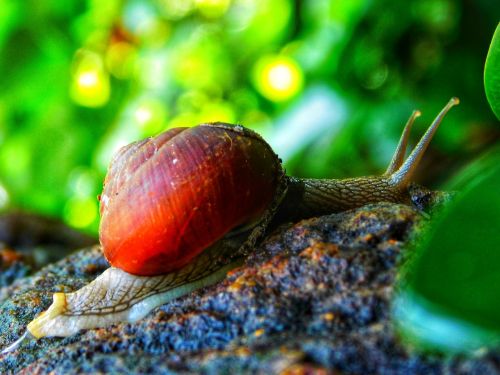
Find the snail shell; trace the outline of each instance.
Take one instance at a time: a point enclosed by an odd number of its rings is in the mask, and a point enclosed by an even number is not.
[[[278,186],[281,173],[280,160],[267,143],[257,134],[242,127],[219,123],[213,123],[190,128],[174,128],[155,137],[133,143],[121,149],[111,163],[101,198],[100,240],[104,254],[111,265],[134,275],[155,275],[164,274],[183,267],[201,252],[235,227],[257,221],[271,202]]]

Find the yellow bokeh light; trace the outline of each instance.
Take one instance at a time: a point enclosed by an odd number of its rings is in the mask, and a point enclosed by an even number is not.
[[[142,98],[138,103],[133,113],[134,120],[140,130],[142,135],[145,136],[153,135],[163,130],[166,124],[167,111],[165,106],[159,99],[153,98]]]
[[[198,9],[203,15],[207,17],[212,18],[220,17],[225,14],[228,9],[231,2],[230,0],[195,0],[195,4]]]
[[[152,118],[152,114],[150,109],[145,107],[140,107],[136,110],[135,115],[135,117],[138,123],[141,124],[141,125],[146,123]]]
[[[284,56],[266,56],[259,60],[254,68],[253,77],[254,83],[259,92],[268,99],[276,102],[288,100],[294,96],[302,90],[304,78],[303,73],[299,65],[291,58]]]
[[[158,19],[152,19],[148,22],[143,24],[138,28],[137,33],[143,43],[149,46],[153,46],[160,47],[166,43],[171,34],[171,25]]]
[[[93,71],[90,71],[86,72],[82,72],[77,78],[79,87],[80,86],[86,88],[91,88],[97,85],[98,83],[98,77],[97,72]]]
[[[222,102],[216,102],[205,105],[201,110],[199,122],[201,123],[212,122],[216,122],[235,123],[235,114],[233,109],[230,104]]]
[[[294,78],[292,70],[286,65],[281,64],[279,65],[273,66],[269,69],[268,73],[268,77],[270,85],[274,88],[279,91],[283,91],[288,90],[294,83]]]
[[[88,51],[78,51],[75,57],[75,66],[72,85],[70,91],[71,97],[77,104],[88,107],[99,107],[104,105],[108,102],[110,95],[110,87],[109,76],[104,67],[102,59],[98,54]]]
[[[159,0],[158,3],[162,12],[167,19],[178,20],[182,18],[187,16],[192,10],[194,4],[193,3],[194,0],[181,0],[183,1],[175,0]]]
[[[98,216],[97,198],[93,197],[74,197],[67,202],[64,208],[64,212],[63,214],[66,222],[70,225],[77,228],[84,228],[88,227],[93,224],[96,220]]]

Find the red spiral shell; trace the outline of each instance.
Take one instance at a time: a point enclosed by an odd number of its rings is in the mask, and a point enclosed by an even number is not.
[[[112,160],[105,181],[100,205],[101,221],[99,235],[105,257],[114,266],[136,275],[158,275],[183,267],[193,258],[236,226],[254,221],[263,213],[272,200],[278,186],[281,173],[280,161],[270,147],[259,135],[243,127],[220,123],[198,125],[192,128],[174,128],[155,137],[136,142],[122,148]]]

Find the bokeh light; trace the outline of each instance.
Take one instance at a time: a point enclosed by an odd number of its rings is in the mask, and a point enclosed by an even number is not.
[[[31,164],[32,156],[32,152],[30,152],[29,145],[20,137],[16,138],[12,136],[8,143],[3,144],[0,150],[0,169],[2,173],[10,176],[9,183],[12,190],[19,191],[26,191],[29,187],[30,177],[28,172]]]
[[[290,22],[292,21],[293,11],[292,1],[286,0],[234,0],[232,5],[227,14],[227,22],[224,26],[228,28],[229,37],[235,37],[234,43],[240,46],[241,51],[246,54],[248,53],[260,55],[270,51],[269,47],[282,44],[286,34],[289,30]]]
[[[96,186],[99,186],[99,179],[95,171],[89,168],[78,167],[73,169],[69,175],[68,182],[68,188],[70,196],[85,197],[89,197],[93,196],[97,193]]]
[[[169,22],[160,17],[157,10],[152,2],[130,0],[125,3],[123,22],[125,27],[144,47],[155,47],[163,45],[168,39],[171,33],[171,27]]]
[[[142,98],[137,102],[137,106],[135,107],[133,116],[135,121],[143,136],[149,136],[157,134],[164,129],[167,117],[167,113],[166,108],[163,102],[154,98]]]
[[[77,228],[85,228],[96,222],[98,215],[98,202],[96,197],[73,197],[68,200],[64,207],[63,216],[66,222],[70,225]]]
[[[93,231],[97,229],[98,221],[98,204],[97,195],[100,191],[98,190],[101,185],[100,180],[97,174],[93,169],[81,167],[77,167],[72,170],[69,175],[67,189],[67,193],[69,197],[65,204],[63,212],[63,219],[70,225],[77,228],[91,230]]]
[[[79,50],[75,56],[75,67],[73,75],[73,80],[70,92],[72,99],[79,105],[87,107],[100,107],[106,104],[110,97],[110,87],[109,76],[104,66],[102,58],[96,53],[86,50]]]
[[[212,102],[214,103],[209,103],[203,107],[199,117],[198,123],[207,122],[218,122],[235,123],[235,115],[234,111],[232,107],[229,103],[219,102]]]
[[[195,0],[195,4],[198,9],[205,17],[214,18],[221,17],[228,10],[231,0]]]
[[[263,96],[272,101],[278,102],[287,100],[295,96],[302,90],[304,82],[303,72],[298,64],[291,58],[284,56],[266,56],[258,61],[254,69],[253,77],[255,86]]]
[[[158,0],[159,6],[160,11],[165,18],[171,20],[178,20],[183,18],[190,14],[194,7],[194,0],[185,0],[181,1],[177,0]]]
[[[7,191],[4,186],[0,185],[0,209],[4,209],[8,206],[9,200],[9,195]]]

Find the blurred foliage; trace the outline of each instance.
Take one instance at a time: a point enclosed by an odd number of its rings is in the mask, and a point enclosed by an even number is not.
[[[379,172],[387,165],[407,116],[417,107],[424,112],[415,129],[417,136],[451,96],[459,96],[463,104],[445,120],[421,169],[421,181],[434,185],[446,179],[457,168],[499,139],[499,127],[488,108],[482,86],[482,68],[490,37],[498,21],[500,12],[495,1],[413,0],[403,2],[394,0],[309,1],[291,0],[186,0],[30,1],[0,0],[0,207],[29,209],[63,218],[69,225],[96,232],[98,221],[97,197],[110,156],[122,145],[174,126],[188,126],[215,120],[241,123],[262,133],[284,158],[288,172],[295,175],[344,177]]]
[[[407,263],[401,276],[398,290],[393,305],[395,322],[405,340],[422,349],[436,350],[448,353],[462,353],[477,354],[487,348],[498,348],[500,344],[500,272],[500,216],[500,145],[469,165],[455,177],[448,188],[458,192],[454,198],[434,221],[424,241],[420,242],[413,256],[413,261]],[[485,63],[484,85],[493,112],[500,108],[499,82],[498,75],[500,71],[499,26],[497,26]]]
[[[498,191],[500,184],[500,146],[466,168],[455,180],[453,187],[460,192],[432,226],[427,240],[420,244],[417,250],[415,259],[407,265],[394,306],[398,325],[406,340],[421,348],[451,352],[465,352],[474,353],[485,347],[498,346],[500,342],[500,275],[498,271],[500,264],[500,219],[498,215],[500,204],[500,195]]]
[[[494,113],[500,121],[500,22],[497,27],[490,46],[485,66],[484,82],[485,86],[486,95]]]

